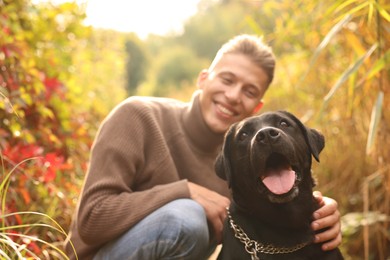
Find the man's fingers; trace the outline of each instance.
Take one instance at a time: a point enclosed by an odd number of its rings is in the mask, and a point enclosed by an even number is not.
[[[215,211],[213,213],[209,212],[208,215],[209,224],[211,224],[212,231],[214,232],[214,237],[218,245],[219,244],[222,242],[222,238],[224,223],[226,216],[227,218],[227,213],[225,208],[224,207],[223,211],[220,209],[215,209]]]
[[[339,234],[337,233],[341,233],[341,229],[339,221],[338,223],[337,221],[334,225],[324,231],[323,231],[320,233],[316,234],[316,239],[315,237],[316,242],[324,242],[331,239],[336,237]],[[318,230],[322,228],[317,229],[315,229],[319,227],[319,225],[315,225],[315,223],[312,224],[314,224],[316,228],[313,227],[314,230]]]
[[[327,216],[331,216],[335,215],[336,218],[337,216],[337,222],[339,219],[340,215],[338,211],[338,203],[334,200],[330,198],[324,197],[322,197],[322,199],[323,203],[327,206],[323,206],[316,210],[313,215],[314,217],[314,219],[318,220]]]
[[[321,246],[322,250],[326,251],[334,249],[338,247],[339,246],[340,246],[342,240],[342,236],[340,232],[337,237],[334,239],[325,243]]]
[[[223,225],[224,222],[220,219],[216,219],[213,224],[214,231],[217,244],[220,244],[222,241]]]
[[[337,211],[336,211],[331,215],[329,215],[325,217],[320,218],[314,217],[317,219],[311,223],[313,230],[318,230],[322,229],[336,226],[336,227],[340,228],[340,213]]]

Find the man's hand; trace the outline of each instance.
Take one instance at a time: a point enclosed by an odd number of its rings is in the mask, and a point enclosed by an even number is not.
[[[311,225],[313,230],[319,230],[325,228],[329,228],[324,231],[315,235],[315,243],[327,242],[322,245],[322,248],[324,251],[331,250],[338,247],[341,243],[342,239],[341,231],[340,214],[338,210],[338,205],[336,201],[330,198],[322,196],[321,192],[315,191],[313,194],[317,201],[320,206],[318,210],[313,213],[314,220]]]
[[[204,208],[206,215],[208,221],[214,230],[216,240],[218,244],[222,242],[222,236],[223,224],[226,217],[227,216],[226,207],[229,207],[230,203],[229,199],[215,192],[201,186],[191,182],[188,182],[188,186],[190,191],[191,198],[200,204]]]

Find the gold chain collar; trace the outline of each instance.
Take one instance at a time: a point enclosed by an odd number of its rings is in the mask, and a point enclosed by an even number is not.
[[[230,226],[233,230],[236,238],[238,238],[244,245],[246,250],[251,256],[251,260],[259,260],[256,253],[273,254],[282,254],[291,253],[299,250],[311,243],[309,242],[301,243],[292,247],[277,247],[271,244],[266,245],[254,240],[251,240],[247,235],[242,228],[237,225],[232,218],[230,213],[229,208],[226,208]]]

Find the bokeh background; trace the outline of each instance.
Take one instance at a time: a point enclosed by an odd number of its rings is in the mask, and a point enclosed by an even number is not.
[[[113,107],[128,96],[137,95],[166,96],[188,101],[196,87],[196,78],[200,70],[207,67],[222,43],[236,35],[244,33],[262,35],[267,43],[272,46],[277,58],[277,64],[275,80],[266,96],[263,111],[283,109],[294,113],[310,126],[320,130],[326,137],[326,146],[313,170],[318,181],[317,189],[338,201],[342,217],[343,244],[341,248],[347,259],[390,259],[390,100],[390,3],[386,0],[313,0],[277,0],[247,1],[241,0],[197,1],[195,10],[178,26],[165,32],[141,34],[130,26],[126,30],[106,29],[88,24],[87,2],[61,2],[18,0],[0,0],[0,193],[1,197],[0,220],[0,256],[5,259],[28,257],[32,259],[67,259],[62,249],[88,164],[89,150],[99,124]],[[149,9],[142,9],[138,25],[156,29],[161,21],[154,19],[160,8],[150,1]],[[179,12],[183,8],[168,1],[157,1]],[[116,2],[106,1],[107,10]]]

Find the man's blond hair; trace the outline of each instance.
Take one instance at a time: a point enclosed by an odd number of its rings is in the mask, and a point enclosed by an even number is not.
[[[268,77],[268,84],[270,84],[274,78],[275,62],[275,58],[273,53],[271,47],[264,43],[262,37],[252,35],[242,34],[244,35],[239,35],[233,38],[227,42],[220,48],[215,57],[209,68],[209,71],[213,70],[215,66],[219,61],[225,54],[243,54],[250,58],[252,62],[253,62],[265,72]]]

